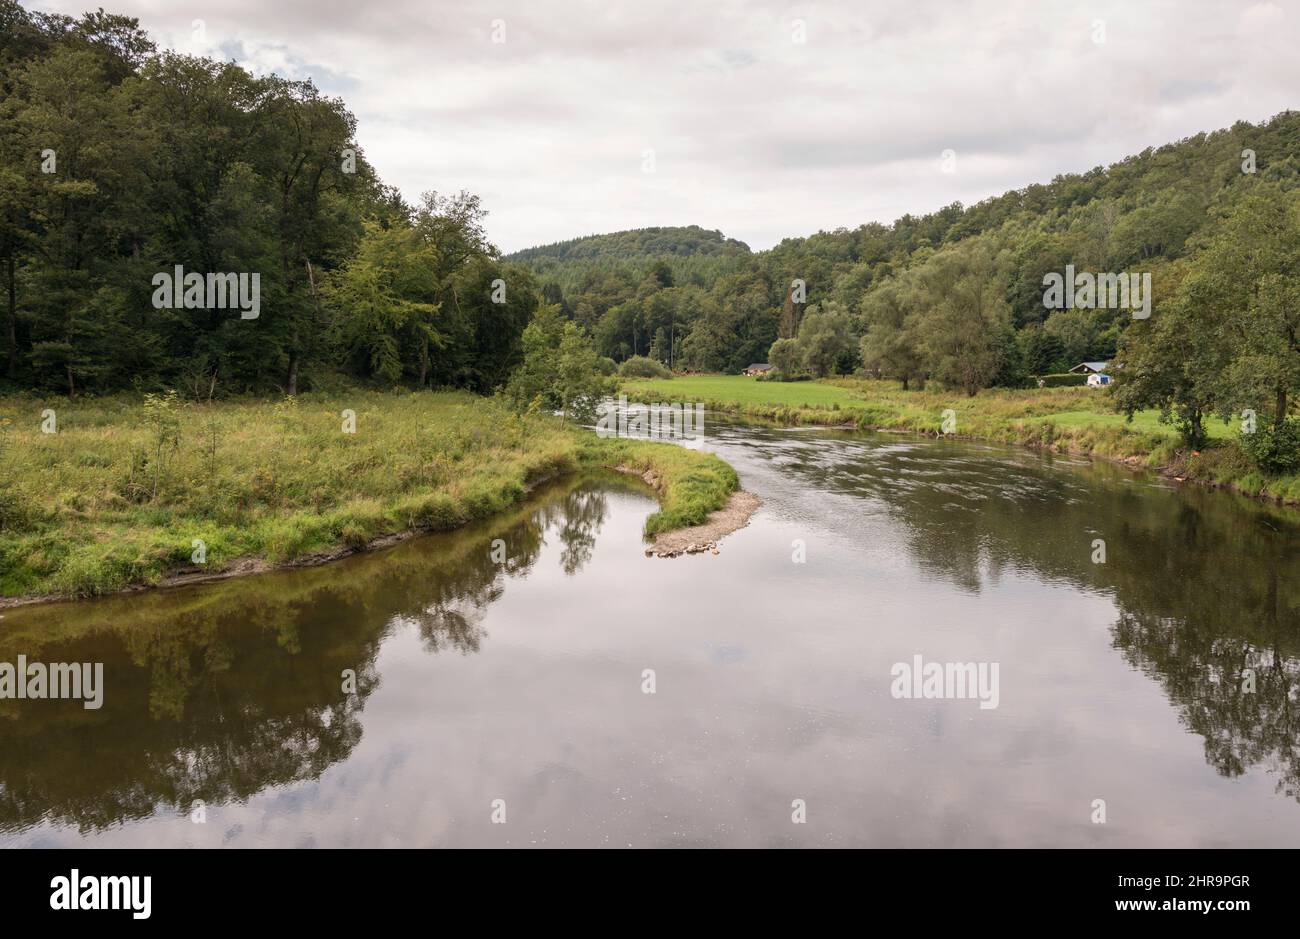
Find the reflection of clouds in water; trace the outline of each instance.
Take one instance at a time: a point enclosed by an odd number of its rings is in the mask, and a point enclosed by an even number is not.
[[[793,526],[810,525],[798,508],[817,502],[828,489],[835,508],[815,521],[830,540],[822,549],[851,560],[854,576],[885,574],[907,589],[918,572],[937,588],[936,578],[980,598],[1005,578],[1024,578],[1113,599],[1122,616],[1113,629],[1116,645],[1179,706],[1184,724],[1204,739],[1206,761],[1231,778],[1254,764],[1275,779],[1279,792],[1298,791],[1300,719],[1291,720],[1300,687],[1291,675],[1300,667],[1299,529],[1258,505],[1244,506],[1221,494],[1197,490],[1180,491],[1117,468],[1082,461],[949,441],[826,440],[812,447],[808,437],[776,431],[726,428],[717,431],[721,454],[747,473],[747,483],[767,495],[768,509]],[[1265,649],[1270,658],[1269,683],[1249,700],[1231,690],[1233,670],[1248,656],[1242,649]],[[1092,564],[1093,539],[1106,540],[1109,564]],[[1060,610],[1025,612],[1048,625]],[[769,484],[788,498],[777,500],[764,489]],[[879,525],[881,505],[890,524]]]
[[[747,661],[750,655],[745,648],[738,646],[716,646],[706,641],[705,645],[711,662],[715,665],[724,666],[738,664]]]
[[[877,459],[870,439],[807,435],[796,448],[776,432],[724,432],[714,445],[769,506],[715,556],[648,566],[641,553],[641,525],[654,503],[615,485],[564,493],[524,522],[490,536],[507,542],[507,561],[490,563],[487,535],[464,541],[463,551],[444,546],[468,535],[422,541],[372,560],[379,574],[365,587],[295,600],[294,633],[277,631],[284,609],[265,619],[267,663],[291,660],[274,635],[297,636],[292,669],[270,669],[310,680],[280,711],[298,714],[333,695],[338,644],[354,662],[359,634],[377,682],[351,724],[365,733],[321,768],[280,785],[252,773],[244,797],[211,808],[206,831],[167,816],[92,830],[90,841],[134,845],[1292,845],[1300,837],[1300,814],[1273,795],[1296,737],[1294,559],[1278,531],[1256,531],[1249,515],[1189,495],[1111,484],[1087,469],[1061,472],[1019,455],[1004,492],[998,468],[947,442],[887,442]],[[896,701],[889,696],[890,665],[920,652],[932,660],[1001,662],[1002,699],[996,712],[969,708],[969,701]],[[270,685],[219,689],[281,746],[295,728],[269,726]],[[1248,703],[1226,696],[1239,660],[1263,669],[1281,661],[1290,690],[1261,674],[1260,696]],[[212,675],[203,675],[183,703],[184,721],[207,699]],[[76,831],[30,828],[25,841],[76,843]],[[1092,798],[1107,797],[1112,822],[1096,827],[1087,821]],[[244,669],[239,637],[214,630],[233,652],[232,675]],[[808,826],[790,826],[790,799],[805,798]],[[1092,538],[1108,540],[1108,565],[1089,562]],[[507,799],[511,823],[494,827],[492,798]],[[790,541],[808,539],[808,564],[791,564]],[[656,669],[657,694],[641,694],[641,670]],[[243,743],[209,728],[210,743],[239,749]]]
[[[26,840],[36,842],[50,833],[30,827],[39,818],[72,823],[87,833],[107,830],[129,819],[154,819],[161,825],[199,799],[215,812],[267,788],[318,779],[327,768],[349,759],[362,737],[361,711],[381,681],[373,658],[382,645],[410,625],[427,653],[477,653],[486,641],[486,612],[502,595],[506,579],[526,576],[542,550],[546,529],[566,543],[561,564],[575,574],[589,555],[604,514],[603,494],[574,492],[572,481],[513,523],[503,520],[433,538],[408,541],[389,551],[360,556],[338,564],[181,590],[24,611],[5,622],[0,647],[38,635],[32,650],[65,648],[89,659],[104,661],[113,692],[91,738],[83,739],[83,718],[50,709],[21,708],[0,727],[0,745],[7,757],[0,769],[0,832],[32,831]],[[489,546],[495,534],[506,544],[508,557],[500,565],[491,562]],[[86,638],[48,647],[49,636],[79,636],[79,620]],[[356,675],[356,693],[344,693],[343,674]],[[234,826],[231,838],[263,826]],[[56,628],[40,627],[52,615]],[[82,655],[79,641],[94,647]]]

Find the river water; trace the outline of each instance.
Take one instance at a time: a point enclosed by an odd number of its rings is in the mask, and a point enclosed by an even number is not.
[[[104,706],[86,710],[79,701],[0,700],[0,846],[1300,846],[1300,516],[1229,495],[1182,487],[1111,466],[968,442],[711,423],[707,447],[727,459],[765,503],[748,527],[724,540],[720,554],[646,559],[640,528],[655,502],[638,481],[611,474],[553,483],[507,517],[328,565],[176,590],[10,610],[0,622],[0,661],[104,662]],[[947,697],[910,696],[921,685],[898,677],[920,659],[944,669],[970,662],[997,686],[940,689]]]

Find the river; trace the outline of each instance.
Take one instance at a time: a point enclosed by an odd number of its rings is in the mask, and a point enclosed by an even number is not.
[[[327,565],[174,590],[7,610],[0,624],[0,661],[103,662],[103,707],[87,710],[80,701],[0,700],[0,846],[1294,846],[1300,843],[1300,536],[1295,513],[1101,464],[970,442],[712,423],[707,442],[765,502],[748,527],[724,539],[719,555],[646,559],[640,528],[655,502],[639,481],[614,474],[553,482],[508,516]],[[997,678],[996,696],[902,697],[898,674],[921,663],[977,663]]]

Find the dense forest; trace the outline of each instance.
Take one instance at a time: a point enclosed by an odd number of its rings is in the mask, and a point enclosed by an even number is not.
[[[0,386],[74,395],[132,387],[147,390],[174,388],[196,395],[303,390],[349,379],[491,389],[504,382],[519,356],[521,334],[536,306],[537,286],[526,269],[503,264],[483,229],[484,211],[475,195],[429,193],[413,207],[378,179],[354,138],[355,121],[341,101],[324,96],[310,83],[255,77],[236,65],[157,50],[134,19],[97,12],[76,19],[27,11],[10,0],[0,0],[0,263],[5,292]],[[201,290],[160,306],[154,278],[176,270],[259,275],[259,313],[248,319]]]
[[[1158,304],[1174,295],[1189,258],[1227,215],[1253,192],[1290,193],[1300,182],[1300,113],[1286,112],[1258,126],[1246,123],[1146,151],[1115,164],[1012,191],[970,207],[954,204],[927,215],[786,239],[766,252],[653,250],[666,239],[645,235],[698,229],[652,229],[587,238],[511,255],[530,264],[550,297],[593,332],[600,352],[617,360],[640,353],[695,371],[734,371],[766,358],[775,339],[793,337],[805,315],[832,313],[847,332],[849,352],[834,359],[843,370],[863,364],[873,372],[903,379],[921,379],[937,370],[925,361],[923,334],[947,329],[916,314],[939,309],[956,283],[987,284],[985,308],[953,307],[950,317],[987,319],[993,348],[978,384],[1021,383],[1026,376],[1061,371],[1082,361],[1112,359],[1132,318],[1126,310],[1050,310],[1043,305],[1044,275],[1071,265],[1083,272],[1150,272]],[[786,302],[796,278],[806,286],[805,304]],[[857,341],[871,334],[865,349]]]
[[[472,193],[426,194],[414,206],[379,180],[356,140],[354,116],[309,83],[253,76],[236,65],[157,50],[133,19],[97,12],[78,18],[27,12],[11,0],[0,0],[0,274],[4,282],[3,388],[67,394],[176,388],[196,396],[319,388],[346,382],[462,387],[485,393],[506,386],[529,348],[569,351],[569,364],[647,357],[678,371],[733,372],[769,358],[785,378],[853,373],[975,393],[986,386],[1023,386],[1088,359],[1113,362],[1121,406],[1172,411],[1195,443],[1204,417],[1252,408],[1282,424],[1300,391],[1300,112],[1208,133],[963,207],[789,239],[764,252],[696,225],[595,235],[501,256],[486,236],[484,207]],[[1149,281],[1150,318],[1122,306],[1045,304],[1048,277],[1069,270]],[[233,308],[213,290],[213,272],[260,277],[258,313]],[[159,302],[156,278],[176,271],[175,299]]]

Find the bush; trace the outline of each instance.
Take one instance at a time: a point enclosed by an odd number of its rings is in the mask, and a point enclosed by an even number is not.
[[[644,356],[637,355],[631,357],[624,361],[620,367],[619,372],[622,377],[633,378],[652,378],[665,379],[673,377],[671,371],[658,361]]]
[[[1044,387],[1086,386],[1088,375],[1083,373],[1058,373],[1040,376]]]
[[[777,380],[787,380],[803,371],[804,352],[798,341],[794,339],[777,339],[769,349],[768,360],[777,374]]]
[[[1254,433],[1240,434],[1239,441],[1242,449],[1257,467],[1267,473],[1280,475],[1292,473],[1300,469],[1300,420],[1286,419],[1280,427],[1272,424],[1258,428]]]
[[[596,362],[597,371],[602,375],[608,377],[617,374],[618,370],[618,365],[610,357],[599,357]]]

